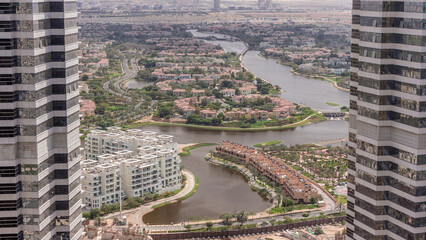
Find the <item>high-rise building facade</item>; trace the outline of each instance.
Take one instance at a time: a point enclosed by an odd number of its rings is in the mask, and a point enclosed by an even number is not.
[[[216,11],[220,11],[220,7],[221,9],[220,4],[221,4],[220,0],[214,0],[214,5],[213,10]]]
[[[370,0],[353,0],[352,35],[351,75],[349,149],[347,231],[348,239],[425,239],[426,231],[426,30],[426,2],[422,0],[394,0],[390,1]]]
[[[79,128],[79,106],[77,40],[77,13],[75,0],[51,0],[47,1],[29,0],[0,0],[0,239],[80,239],[82,233],[81,220],[80,149]]]

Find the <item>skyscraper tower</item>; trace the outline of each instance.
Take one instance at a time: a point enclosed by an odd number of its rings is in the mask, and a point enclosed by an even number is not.
[[[426,4],[424,0],[402,1],[387,1],[353,0],[351,74],[349,149],[347,231],[348,239],[425,239],[426,227],[426,81],[426,53],[425,10]]]
[[[220,0],[214,0],[214,6],[213,10],[216,11],[220,11]]]
[[[79,106],[77,42],[77,13],[75,0],[66,1],[62,0],[43,1],[29,0],[0,0],[0,239],[80,239],[82,231],[81,224],[81,209],[79,117]]]
[[[258,0],[258,4],[257,5],[259,9],[264,8],[265,8],[266,2],[266,0]]]

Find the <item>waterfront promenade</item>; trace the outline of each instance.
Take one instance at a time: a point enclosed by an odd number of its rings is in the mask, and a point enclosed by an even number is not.
[[[179,199],[184,197],[191,192],[194,188],[196,183],[194,174],[187,170],[181,171],[186,178],[186,183],[183,189],[177,194],[173,196],[166,198],[161,199],[151,202],[144,204],[137,208],[123,211],[123,216],[126,216],[128,222],[134,225],[138,225],[142,226],[146,225],[143,222],[142,217],[146,214],[153,210],[153,207],[157,205],[170,202],[171,203],[176,201]],[[112,224],[113,218],[119,218],[120,214],[119,212],[104,216],[103,219],[107,221],[108,225]]]

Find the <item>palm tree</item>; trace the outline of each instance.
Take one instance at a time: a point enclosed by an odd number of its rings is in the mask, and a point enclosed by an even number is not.
[[[236,221],[240,223],[240,227],[242,227],[244,223],[248,221],[248,213],[244,211],[241,211],[237,213],[236,216]]]
[[[187,230],[188,231],[193,227],[190,225],[185,225],[185,227]]]
[[[206,222],[206,226],[209,231],[211,231],[212,228],[214,224],[211,222]]]
[[[220,217],[220,219],[224,220],[222,222],[223,226],[224,225],[228,227],[232,225],[233,223],[232,219],[232,215],[231,215],[227,213],[223,214]]]
[[[100,216],[98,216],[95,220],[94,226],[95,225],[96,227],[100,227],[102,224],[102,220]]]

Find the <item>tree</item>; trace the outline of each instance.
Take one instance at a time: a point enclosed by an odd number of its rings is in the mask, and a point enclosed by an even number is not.
[[[321,227],[317,226],[319,227],[316,227],[314,231],[315,235],[319,235],[324,234],[324,233]]]
[[[125,203],[126,203],[126,207],[129,209],[139,207],[139,203],[133,198],[128,198]]]
[[[101,215],[101,211],[99,209],[95,208],[96,209],[91,209],[89,213],[90,215],[90,219],[94,219],[99,216]]]
[[[233,88],[234,86],[233,82],[226,80],[222,82],[220,86],[220,87],[225,88]]]
[[[102,224],[102,220],[100,216],[96,217],[94,225],[97,227],[100,227]]]
[[[232,215],[231,215],[227,213],[223,214],[220,217],[221,220],[222,218],[222,223],[223,225],[228,227],[232,225],[233,223],[232,219]]]
[[[88,212],[83,212],[82,215],[83,218],[88,219],[90,218],[90,213]]]
[[[240,227],[241,226],[246,222],[247,222],[249,214],[248,213],[244,211],[241,211],[237,213],[236,216],[236,221],[240,223]]]
[[[212,228],[214,224],[211,222],[206,222],[206,226],[209,231],[211,231]]]
[[[148,192],[144,194],[144,199],[147,201],[151,201],[153,198],[153,194],[149,192]]]
[[[293,206],[294,205],[294,201],[293,200],[286,197],[282,200],[282,206],[285,207]]]
[[[113,208],[112,205],[108,204],[105,204],[101,206],[101,212],[105,213],[106,214],[112,213],[113,212]]]
[[[294,222],[293,219],[289,218],[291,217],[285,216],[283,222],[284,220],[284,224],[290,224]]]
[[[213,121],[211,121],[213,126],[217,126],[221,125],[222,122],[221,119],[220,119],[217,117],[216,117],[211,120]]]
[[[218,115],[218,117],[222,122],[225,118],[224,113],[222,112],[221,111]]]
[[[188,232],[192,227],[192,225],[185,225],[185,227],[187,230]]]
[[[158,111],[158,117],[163,118],[170,118],[172,116],[173,112],[174,111],[170,108],[165,106],[161,106]]]

